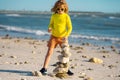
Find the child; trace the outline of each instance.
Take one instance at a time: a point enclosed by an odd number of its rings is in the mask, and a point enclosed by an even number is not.
[[[68,43],[68,37],[70,34],[72,30],[72,25],[70,17],[67,13],[68,13],[68,7],[66,3],[66,2],[58,0],[55,4],[53,8],[52,7],[51,11],[54,12],[51,17],[50,23],[48,27],[48,32],[52,33],[51,34],[50,39],[47,46],[48,46],[48,49],[47,54],[45,58],[44,65],[42,69],[39,71],[44,75],[48,74],[47,73],[47,70],[50,59],[50,58],[53,53],[54,48],[58,45],[61,47],[61,44],[64,43]],[[69,69],[67,73],[69,75],[73,75],[73,74]]]

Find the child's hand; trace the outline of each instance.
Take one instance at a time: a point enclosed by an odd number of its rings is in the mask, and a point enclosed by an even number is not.
[[[50,28],[48,28],[48,32],[51,33],[52,31],[52,29]]]

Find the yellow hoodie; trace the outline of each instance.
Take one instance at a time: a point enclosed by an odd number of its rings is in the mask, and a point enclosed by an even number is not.
[[[52,35],[56,37],[68,37],[70,34],[72,30],[72,25],[71,20],[69,15],[65,13],[61,14],[52,14],[50,22],[48,28],[51,28],[52,30]]]

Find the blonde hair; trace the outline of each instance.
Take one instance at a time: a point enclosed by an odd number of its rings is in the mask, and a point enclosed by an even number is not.
[[[64,8],[64,12],[67,13],[68,13],[68,6],[66,2],[64,1],[66,0],[58,0],[54,5],[52,9],[50,10],[53,12],[57,13],[57,8],[62,6],[63,4]]]

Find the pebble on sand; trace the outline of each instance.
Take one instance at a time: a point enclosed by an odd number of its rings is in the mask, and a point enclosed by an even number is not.
[[[32,73],[33,76],[41,77],[42,75],[39,71],[35,71],[33,72]]]
[[[93,57],[94,58],[89,59],[89,62],[98,63],[98,64],[103,63],[103,60]]]

